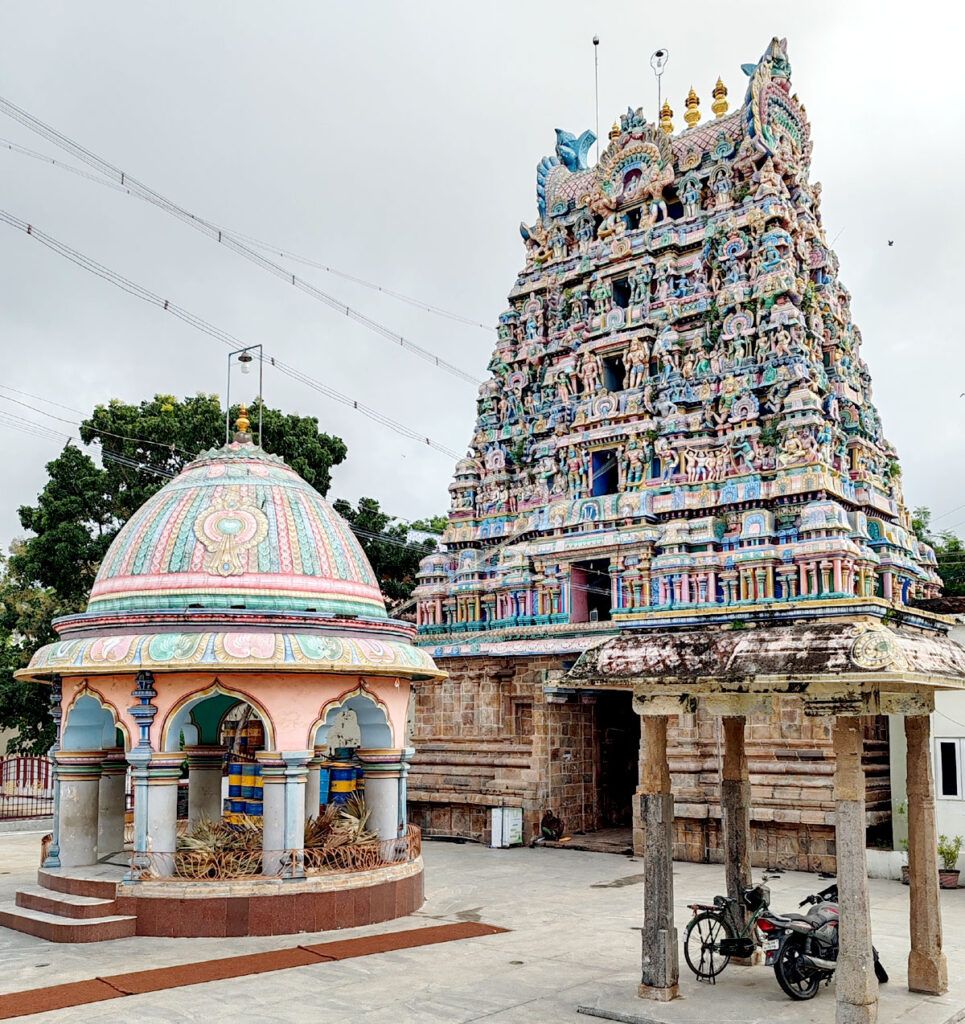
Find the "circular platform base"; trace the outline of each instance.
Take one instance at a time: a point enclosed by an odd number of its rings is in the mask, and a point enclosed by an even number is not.
[[[125,882],[90,868],[41,870],[37,876],[41,886],[53,892],[113,900],[107,912],[113,918],[134,918],[133,935],[175,937],[226,937],[326,931],[382,922],[414,913],[424,903],[422,858],[369,871],[323,873],[298,880],[259,878],[220,882],[177,880]]]

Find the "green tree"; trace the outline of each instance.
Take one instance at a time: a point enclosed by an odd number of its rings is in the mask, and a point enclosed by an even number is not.
[[[943,591],[946,596],[965,596],[965,547],[959,537],[948,530],[940,532],[936,535],[931,532],[931,511],[923,506],[914,509],[912,513],[912,527],[917,537],[934,547],[938,564],[938,572],[943,582]]]
[[[355,508],[347,501],[339,498],[333,506],[351,525],[379,580],[384,594],[390,603],[399,603],[408,599],[416,583],[415,575],[421,559],[436,549],[436,541],[430,538],[417,539],[410,537],[410,531],[438,533],[432,526],[447,523],[443,517],[436,517],[409,525],[401,522],[381,510],[379,502],[373,498],[362,497]]]
[[[82,609],[104,554],[123,523],[172,476],[200,453],[225,443],[225,415],[216,396],[199,395],[178,400],[172,396],[158,395],[137,405],[116,400],[97,406],[79,430],[83,442],[101,447],[103,469],[87,453],[70,444],[47,466],[48,478],[34,505],[19,508],[20,523],[31,534],[13,545],[9,560],[0,565],[0,728],[18,729],[18,748],[46,750],[52,740],[46,705],[47,689],[14,681],[12,672],[26,664],[34,649],[55,638],[50,619]],[[278,455],[324,495],[330,489],[332,468],[344,461],[348,450],[341,438],[319,432],[317,419],[264,407],[262,447]],[[253,429],[257,429],[259,407],[255,403],[249,408]],[[240,407],[234,406],[229,419],[237,419]]]

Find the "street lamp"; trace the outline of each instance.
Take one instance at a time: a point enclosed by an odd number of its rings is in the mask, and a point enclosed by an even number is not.
[[[262,443],[263,400],[262,396],[263,380],[263,353],[261,343],[233,351],[228,354],[226,394],[226,444],[230,442],[231,436],[230,413],[230,398],[232,362],[236,361],[240,364],[241,372],[246,375],[250,373],[250,364],[257,358],[259,367],[258,410],[258,446]],[[256,351],[258,356],[253,355]]]

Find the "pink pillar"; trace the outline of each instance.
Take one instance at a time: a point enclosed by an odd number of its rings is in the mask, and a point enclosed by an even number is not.
[[[712,571],[708,573],[708,595],[707,599],[709,603],[716,603],[716,599],[717,581],[716,572]]]
[[[840,558],[835,558],[832,560],[833,568],[833,585],[835,592],[839,593],[843,591],[842,568],[842,563]]]
[[[685,572],[681,574],[681,603],[686,604],[690,603],[690,577],[689,573]]]
[[[800,579],[799,592],[801,597],[805,597],[808,593],[807,569],[805,562],[799,563]]]

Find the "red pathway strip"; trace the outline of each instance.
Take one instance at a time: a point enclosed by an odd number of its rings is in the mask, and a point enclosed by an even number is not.
[[[251,954],[146,970],[0,995],[0,1020],[7,1019],[127,996],[315,964],[457,940],[501,933],[509,929],[473,922],[464,922],[397,931],[309,945],[297,946]]]

